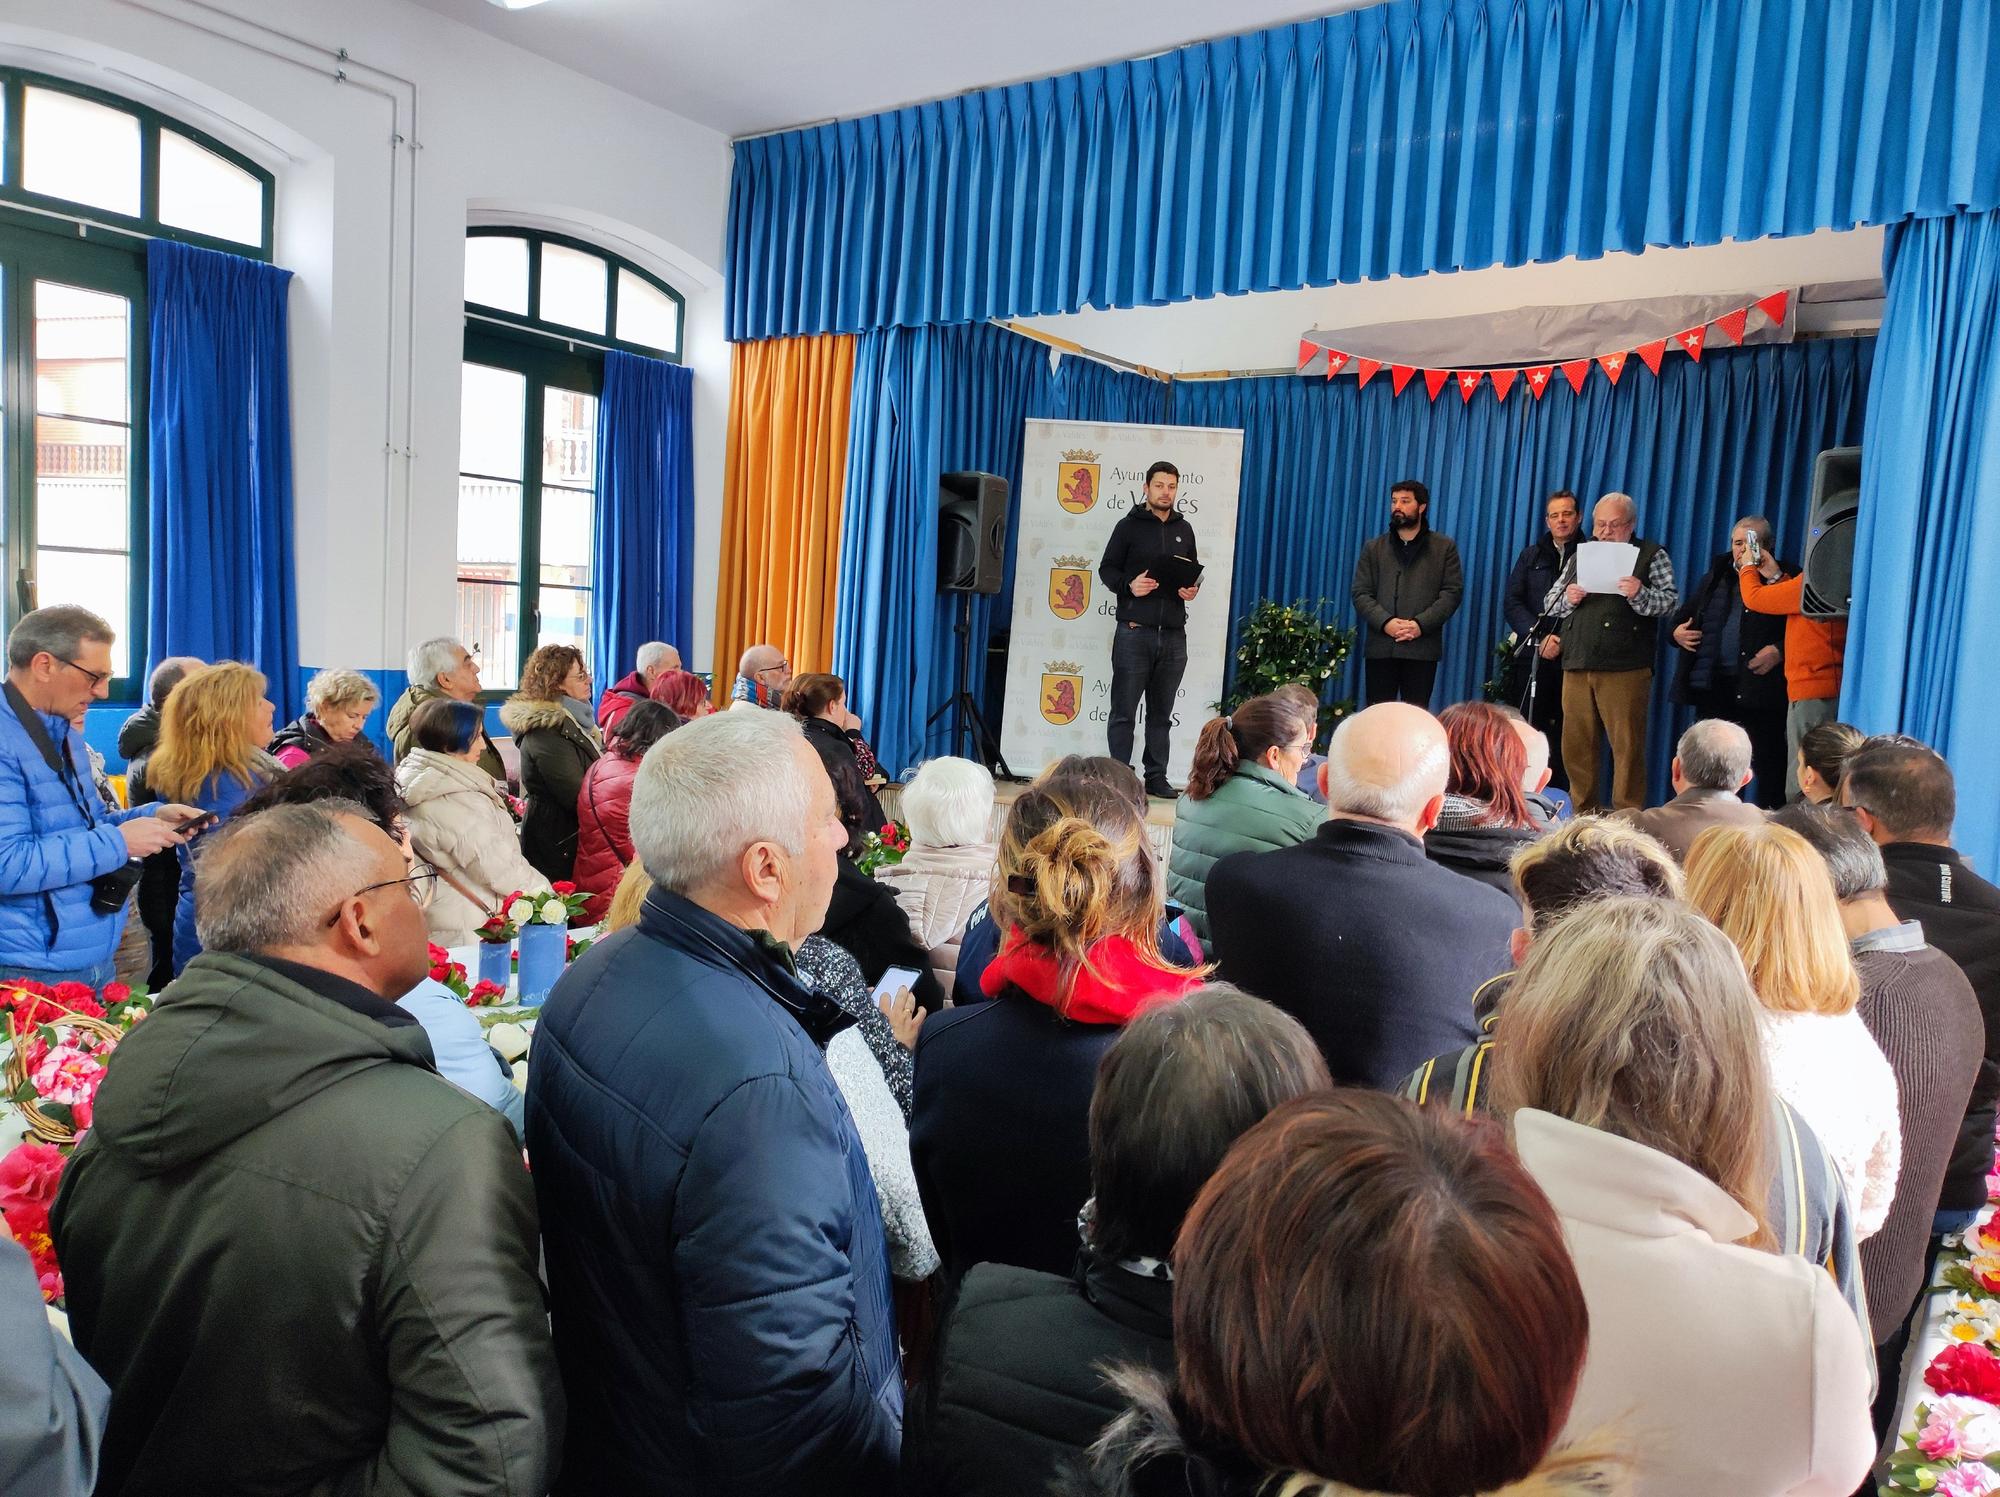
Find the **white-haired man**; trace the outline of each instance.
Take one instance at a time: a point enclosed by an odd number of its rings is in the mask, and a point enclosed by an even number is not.
[[[1427,860],[1422,839],[1441,811],[1450,765],[1445,729],[1430,714],[1409,704],[1383,702],[1344,720],[1333,736],[1323,774],[1330,817],[1311,841],[1279,851],[1235,854],[1216,863],[1206,883],[1209,916],[1220,976],[1296,1015],[1319,1042],[1336,1082],[1389,1089],[1427,1057],[1475,1042],[1479,1033],[1467,995],[1511,966],[1510,941],[1519,913],[1509,896]]]
[[[1675,797],[1664,805],[1645,811],[1623,811],[1618,814],[1666,846],[1678,862],[1684,864],[1695,839],[1711,826],[1745,826],[1762,824],[1765,812],[1743,800],[1741,792],[1753,776],[1753,744],[1747,731],[1736,722],[1715,718],[1696,721],[1680,737],[1670,771]]]
[[[1619,579],[1615,592],[1592,593],[1577,585],[1577,566],[1568,565],[1544,599],[1545,610],[1559,622],[1563,665],[1563,760],[1577,812],[1587,814],[1609,809],[1601,793],[1600,754],[1607,739],[1613,759],[1612,807],[1635,810],[1644,806],[1646,791],[1646,732],[1661,619],[1673,612],[1679,600],[1671,558],[1657,542],[1636,538],[1637,505],[1629,494],[1605,493],[1593,510],[1593,540],[1636,545],[1633,572]]]
[[[600,731],[607,733],[638,701],[649,699],[652,687],[662,674],[682,669],[682,657],[673,645],[659,641],[650,641],[640,646],[636,653],[634,671],[615,682],[602,694],[596,710],[596,723]]]
[[[445,636],[422,642],[410,651],[408,659],[409,686],[387,714],[386,729],[392,742],[394,762],[400,763],[409,753],[414,743],[413,714],[426,701],[442,698],[468,702],[476,702],[482,689],[478,661],[460,641]],[[488,737],[477,762],[493,779],[504,782],[506,778],[504,763]]]
[[[846,836],[831,783],[795,719],[777,712],[735,712],[698,719],[660,741],[639,767],[628,820],[635,853],[654,884],[636,925],[601,942],[566,972],[541,1015],[528,1093],[528,1141],[543,1217],[555,1339],[573,1414],[562,1491],[661,1497],[754,1493],[761,1497],[859,1497],[894,1487],[900,1446],[901,1380],[884,1227],[863,1146],[821,1051],[853,1019],[794,975],[793,951],[824,922]]]

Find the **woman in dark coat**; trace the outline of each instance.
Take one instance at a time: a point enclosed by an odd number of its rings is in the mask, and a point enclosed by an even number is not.
[[[585,776],[602,752],[593,732],[583,727],[562,703],[564,697],[588,702],[592,685],[579,651],[568,645],[544,645],[532,653],[523,671],[520,690],[499,709],[502,723],[515,738],[521,761],[521,787],[528,804],[522,827],[522,850],[529,862],[553,883],[573,879],[579,827],[577,804]]]
[[[1424,837],[1425,854],[1433,862],[1516,897],[1508,866],[1515,853],[1543,833],[1529,810],[1523,783],[1527,767],[1526,750],[1509,717],[1487,703],[1460,703],[1447,708],[1439,715],[1450,745],[1450,770],[1443,810],[1435,827]]]
[[[850,832],[850,851],[856,849],[864,833],[880,831],[887,819],[868,781],[875,768],[875,757],[859,733],[859,719],[847,710],[844,681],[836,675],[809,672],[794,678],[783,697],[783,709],[800,719],[809,742],[822,759],[840,802],[843,821]]]

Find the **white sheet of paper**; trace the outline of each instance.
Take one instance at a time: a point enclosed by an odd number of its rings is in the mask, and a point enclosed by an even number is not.
[[[1587,592],[1604,594],[1617,593],[1620,580],[1632,575],[1638,556],[1638,547],[1630,543],[1588,541],[1579,545],[1577,563],[1577,584]]]

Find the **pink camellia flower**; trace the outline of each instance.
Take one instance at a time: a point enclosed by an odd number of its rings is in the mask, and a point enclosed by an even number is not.
[[[1979,1461],[2000,1452],[2000,1410],[1982,1400],[1952,1393],[1927,1404],[1927,1422],[1918,1435],[1918,1445],[1929,1459]]]
[[[33,1203],[46,1209],[52,1206],[66,1160],[64,1155],[52,1145],[31,1141],[19,1144],[0,1161],[0,1211],[12,1210],[25,1203]]]
[[[1988,1497],[2000,1489],[2000,1474],[1982,1462],[1974,1461],[1939,1472],[1935,1489],[1936,1497]]]
[[[39,1097],[52,1102],[74,1105],[91,1101],[104,1073],[104,1064],[75,1043],[64,1043],[49,1048],[40,1063],[29,1075]]]

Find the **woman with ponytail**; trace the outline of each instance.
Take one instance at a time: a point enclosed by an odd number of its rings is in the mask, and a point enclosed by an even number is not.
[[[1201,940],[1209,939],[1204,889],[1209,871],[1219,859],[1237,852],[1275,850],[1308,841],[1324,817],[1324,809],[1295,783],[1313,747],[1317,714],[1292,694],[1281,692],[1249,699],[1227,716],[1210,719],[1200,736],[1185,792],[1177,806],[1167,883],[1169,897],[1182,906]]]
[[[1414,1108],[1378,1093],[1346,1088],[1286,1102],[1240,1137],[1195,1200],[1173,1250],[1175,1377],[1128,1367],[1112,1374],[1131,1404],[1060,1492],[1079,1497],[1618,1497],[1633,1490],[1614,1437],[1600,1435],[1557,1448],[1587,1356],[1591,1322],[1558,1216],[1492,1121]]]
[[[927,1020],[918,1042],[911,1128],[913,1158],[938,1251],[954,1278],[973,1262],[992,1261],[1065,1275],[1073,1265],[1079,1244],[1076,1218],[1089,1195],[1088,1114],[1098,1061],[1127,1021],[1153,1004],[1177,998],[1201,983],[1202,971],[1172,965],[1159,951],[1162,892],[1141,812],[1114,782],[1044,777],[1013,804],[1001,838],[991,911],[1003,938],[980,981],[987,1002],[954,1008]]]

